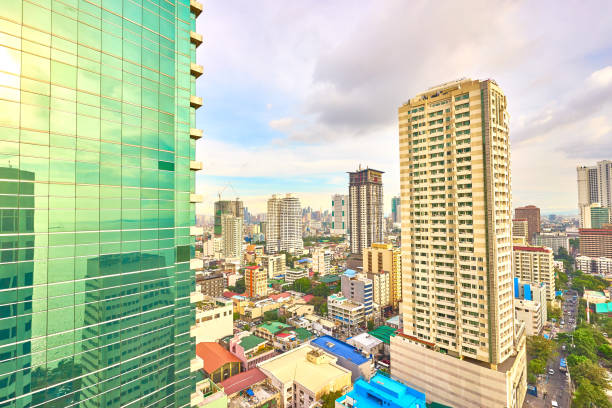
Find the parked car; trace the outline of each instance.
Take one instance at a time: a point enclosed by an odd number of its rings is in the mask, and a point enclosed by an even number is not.
[[[553,369],[549,369],[548,372],[549,375],[554,375],[554,370]]]

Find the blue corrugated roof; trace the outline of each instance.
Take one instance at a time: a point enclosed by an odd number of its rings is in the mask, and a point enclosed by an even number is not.
[[[356,271],[351,269],[347,269],[344,273],[344,275],[349,276],[354,276],[356,275]]]
[[[425,394],[418,391],[390,378],[384,376],[380,374],[376,374],[369,383],[362,379],[357,380],[353,388],[350,392],[336,400],[342,404],[348,396],[355,401],[354,406],[364,408],[379,408],[382,406],[393,408],[426,408],[426,398]]]
[[[356,348],[331,336],[325,335],[311,341],[311,343],[333,355],[347,359],[357,365],[360,365],[368,361]]]

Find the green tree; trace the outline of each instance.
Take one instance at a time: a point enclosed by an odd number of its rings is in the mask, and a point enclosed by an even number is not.
[[[293,283],[293,290],[303,293],[307,293],[310,291],[312,284],[310,279],[305,277],[297,280]]]
[[[606,395],[601,388],[594,386],[588,379],[584,379],[577,388],[573,400],[572,407],[577,408],[590,408],[594,407],[601,408],[610,408],[612,405],[608,400]]]
[[[228,288],[230,291],[235,292],[240,294],[244,293],[246,289],[245,282],[244,278],[241,278],[236,281],[236,285],[234,286],[228,286]]]
[[[544,361],[538,358],[535,358],[530,361],[528,365],[528,373],[530,373],[536,375],[544,374],[546,371],[546,361]]]
[[[326,297],[328,296],[330,292],[328,287],[324,283],[320,283],[314,287],[312,293],[315,296]]]
[[[573,340],[574,346],[573,353],[582,356],[586,357],[592,361],[596,361],[597,357],[595,352],[596,348],[596,343],[592,331],[585,327],[582,327],[574,331]]]
[[[321,407],[324,408],[334,408],[335,406],[335,400],[341,397],[343,392],[339,391],[338,391],[333,392],[324,394],[321,398]]]
[[[270,321],[274,321],[278,320],[279,317],[277,308],[276,310],[271,310],[264,312],[263,319],[264,322]]]
[[[374,321],[371,319],[367,321],[367,327],[368,331],[370,331],[374,330],[374,325],[375,327]]]
[[[545,363],[552,357],[556,355],[557,346],[554,341],[545,338],[541,336],[529,336],[527,339],[527,354],[531,357],[535,359],[540,359]]]
[[[612,389],[612,386],[608,383],[607,376],[607,370],[601,367],[596,363],[589,360],[583,360],[571,368],[571,374],[576,384],[580,385],[583,381],[587,380],[594,386],[605,390]]]
[[[235,321],[240,319],[240,315],[239,312],[234,312],[233,315],[233,320]]]
[[[549,320],[555,319],[558,320],[561,318],[562,313],[561,308],[558,307],[553,305],[552,302],[548,301],[547,304],[547,315]]]

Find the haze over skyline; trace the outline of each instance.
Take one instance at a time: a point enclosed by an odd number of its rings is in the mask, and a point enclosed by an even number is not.
[[[399,194],[399,178],[397,108],[406,100],[429,87],[462,77],[495,79],[507,94],[511,121],[513,207],[534,203],[545,213],[577,213],[576,166],[610,158],[612,147],[612,31],[608,16],[612,14],[612,4],[603,1],[595,5],[597,16],[571,2],[470,2],[470,7],[456,2],[413,2],[409,8],[401,1],[374,2],[273,2],[241,3],[228,1],[208,3],[197,25],[208,46],[200,47],[198,59],[205,67],[206,80],[198,81],[198,94],[205,95],[204,108],[198,111],[198,120],[205,133],[197,151],[205,170],[197,175],[198,189],[205,197],[197,212],[210,215],[219,190],[225,199],[241,198],[253,213],[265,212],[265,201],[274,193],[295,192],[304,206],[329,210],[332,193],[348,193],[348,173],[360,165],[384,171],[385,214],[389,212],[391,197]]]

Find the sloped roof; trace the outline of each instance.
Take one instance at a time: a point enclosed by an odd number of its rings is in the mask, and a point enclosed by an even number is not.
[[[242,391],[250,387],[255,384],[264,380],[268,377],[258,368],[253,368],[253,369],[240,373],[229,378],[218,384],[223,387],[225,394],[229,396],[240,391]]]
[[[394,337],[396,333],[396,329],[393,328],[385,325],[383,325],[378,327],[372,331],[369,332],[369,334],[381,340],[382,341],[386,344],[390,344],[390,337]]]
[[[266,340],[260,337],[253,335],[249,335],[242,338],[239,344],[246,351],[251,349],[265,342]]]
[[[196,345],[196,355],[200,357],[204,362],[204,370],[206,373],[211,374],[219,368],[228,363],[241,361],[239,359],[219,344],[215,342],[201,342]]]

